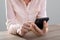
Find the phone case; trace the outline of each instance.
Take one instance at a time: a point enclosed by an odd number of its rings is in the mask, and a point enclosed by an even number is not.
[[[35,24],[41,29],[43,29],[43,22],[46,21],[46,23],[49,19],[49,17],[47,17],[45,18],[36,19],[35,21]]]

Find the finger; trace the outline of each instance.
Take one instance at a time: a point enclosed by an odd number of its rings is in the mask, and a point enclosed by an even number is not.
[[[45,34],[48,30],[48,24],[45,20],[43,24],[44,28],[43,26],[43,31]]]
[[[30,32],[30,27],[24,26],[21,28],[29,30]]]
[[[26,29],[21,29],[21,34],[24,35],[29,31]]]
[[[33,21],[29,21],[26,23],[35,23]]]
[[[30,26],[31,28],[32,26],[31,22],[26,22],[28,23],[24,23],[24,25],[25,27],[23,28],[28,28],[26,29],[31,30]]]
[[[21,36],[25,35],[23,34],[25,33],[21,30],[19,30],[18,34]]]
[[[30,29],[31,31],[34,30],[33,26],[31,25],[30,24]]]
[[[34,27],[32,27],[32,31],[36,34],[38,35],[42,35],[43,33],[43,31],[39,28],[38,27],[35,23],[32,23]]]
[[[39,27],[34,23],[32,23],[33,28]]]
[[[48,26],[48,23],[45,21],[44,20],[43,26],[46,27]]]
[[[35,31],[37,31],[37,32],[41,30],[42,29],[38,28],[38,27],[35,23],[31,23],[33,24],[33,29],[34,27]]]
[[[22,29],[23,32],[26,33],[30,31],[26,29]]]
[[[31,24],[35,22],[31,21],[28,21],[27,23],[33,25]]]
[[[30,24],[28,23],[24,23],[23,26],[31,27],[30,26]]]

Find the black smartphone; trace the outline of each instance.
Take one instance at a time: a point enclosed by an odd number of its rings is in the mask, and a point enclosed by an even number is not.
[[[41,29],[43,29],[43,23],[44,21],[48,22],[49,18],[50,17],[47,17],[45,18],[36,19],[35,21],[35,24]]]

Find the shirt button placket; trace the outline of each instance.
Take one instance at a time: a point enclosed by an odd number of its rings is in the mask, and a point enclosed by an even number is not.
[[[26,17],[27,21],[29,21],[29,15],[28,8],[26,8],[27,18]]]

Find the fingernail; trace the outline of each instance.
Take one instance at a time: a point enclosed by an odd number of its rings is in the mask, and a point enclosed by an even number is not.
[[[46,23],[46,21],[43,22]]]

